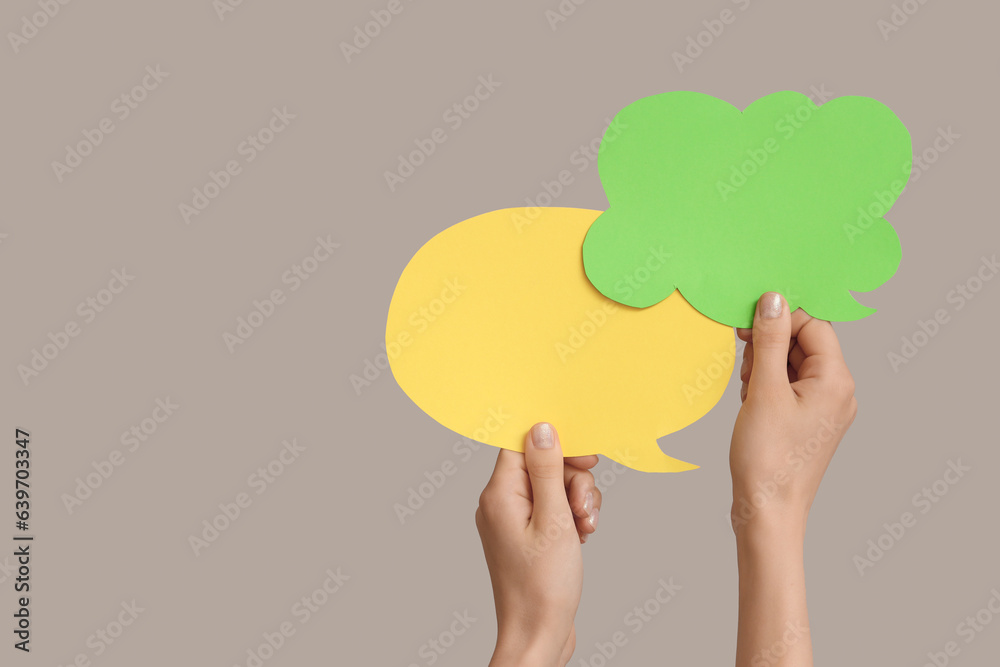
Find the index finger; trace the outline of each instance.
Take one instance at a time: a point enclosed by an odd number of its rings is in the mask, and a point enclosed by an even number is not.
[[[532,501],[531,488],[531,483],[528,477],[528,468],[525,462],[523,453],[501,448],[497,458],[497,463],[479,501],[482,510],[483,496],[490,494],[496,499],[503,499],[503,506],[509,508],[509,499],[520,498],[528,503],[528,510],[524,511],[525,520],[531,516],[530,505]]]
[[[522,471],[526,474],[527,470],[524,453],[515,451],[504,448],[500,448],[494,470],[490,481],[506,475],[514,471]]]
[[[847,367],[844,359],[838,338],[831,323],[811,317],[803,313],[802,318],[797,322],[793,320],[793,328],[797,326],[798,330],[794,332],[796,344],[792,357],[796,360],[798,366],[794,365],[798,380],[793,386],[797,393],[809,383],[837,377],[839,371]]]
[[[842,360],[843,356],[838,338],[830,322],[813,318],[803,311],[799,310],[796,314],[801,313],[798,317],[793,316],[792,329],[792,336],[807,357],[822,355]]]
[[[565,457],[564,461],[566,465],[583,470],[588,470],[596,466],[599,461],[598,455],[586,455],[588,456]]]
[[[501,448],[491,477],[486,487],[497,487],[510,491],[515,491],[520,495],[530,500],[530,487],[524,453]]]

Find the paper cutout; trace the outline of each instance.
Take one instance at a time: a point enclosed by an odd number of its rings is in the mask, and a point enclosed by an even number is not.
[[[742,112],[723,100],[695,92],[671,92],[640,99],[617,114],[614,133],[606,132],[598,159],[599,173],[611,206],[591,227],[582,249],[588,278],[606,297],[640,309],[658,303],[677,289],[700,313],[730,326],[751,327],[755,305],[762,292],[780,291],[794,308],[801,307],[816,318],[838,321],[861,319],[875,311],[858,303],[850,293],[874,290],[894,275],[901,258],[900,240],[884,217],[905,186],[911,171],[912,149],[908,130],[886,105],[865,97],[840,97],[818,108],[806,95],[782,91],[759,99]]]
[[[584,235],[601,212],[568,208],[502,209],[467,220],[443,231],[422,247],[403,271],[389,309],[386,334],[387,352],[396,382],[423,411],[459,434],[487,444],[522,452],[524,434],[537,421],[548,421],[557,426],[565,456],[602,454],[629,467],[648,472],[684,471],[698,467],[663,454],[655,439],[678,430],[706,414],[720,398],[731,375],[735,353],[733,330],[699,314],[679,293],[646,310],[622,306],[605,298],[590,284],[584,272],[581,251]]]

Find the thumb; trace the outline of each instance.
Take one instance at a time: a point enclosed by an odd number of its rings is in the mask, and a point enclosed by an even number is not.
[[[753,362],[747,396],[752,396],[754,392],[779,387],[789,387],[787,368],[791,328],[791,318],[785,300],[780,294],[768,292],[761,297],[758,303],[752,328]]]
[[[540,516],[552,516],[564,511],[570,512],[564,481],[564,464],[562,452],[558,437],[550,424],[542,422],[534,425],[525,438],[525,462],[530,481],[534,507],[532,514],[532,520]]]

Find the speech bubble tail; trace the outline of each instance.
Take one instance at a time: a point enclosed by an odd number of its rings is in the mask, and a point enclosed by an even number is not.
[[[651,445],[638,450],[626,448],[618,449],[613,452],[601,452],[608,458],[628,467],[639,471],[655,473],[664,472],[683,472],[698,469],[700,466],[671,457],[663,453],[655,440]]]

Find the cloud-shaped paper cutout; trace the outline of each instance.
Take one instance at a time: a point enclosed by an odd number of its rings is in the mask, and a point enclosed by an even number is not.
[[[666,299],[676,288],[701,313],[728,326],[751,327],[756,300],[766,291],[780,291],[793,308],[800,307],[815,317],[835,321],[859,320],[875,311],[858,303],[850,293],[874,290],[894,275],[901,258],[900,241],[884,216],[904,188],[911,170],[912,148],[909,131],[887,106],[867,97],[840,97],[818,107],[807,96],[794,92],[780,92],[758,99],[743,111],[722,100],[696,92],[671,92],[640,99],[617,114],[614,133],[605,135],[597,162],[610,207],[589,229],[582,249],[586,273],[593,285],[608,298],[641,309]]]

